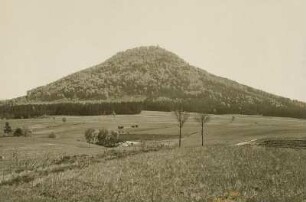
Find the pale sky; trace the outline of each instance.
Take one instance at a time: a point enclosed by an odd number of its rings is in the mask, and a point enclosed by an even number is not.
[[[25,95],[27,90],[49,83],[69,74],[102,62],[119,51],[140,46],[157,45],[177,54],[192,65],[202,68],[210,72],[268,92],[298,100],[306,101],[306,0],[301,0],[0,0],[0,100]]]

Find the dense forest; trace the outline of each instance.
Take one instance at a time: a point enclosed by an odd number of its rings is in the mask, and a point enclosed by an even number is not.
[[[179,100],[160,99],[158,100],[148,100],[144,101],[142,109],[156,111],[173,111],[178,109],[182,109],[186,111],[193,112],[213,114],[235,114],[256,115],[271,116],[286,117],[301,118],[306,119],[306,109],[299,106],[297,103],[293,104],[287,103],[289,105],[277,106],[272,103],[268,102],[262,102],[250,103],[246,102],[242,104],[238,103],[232,103],[231,105],[227,105],[221,104],[212,100],[207,99],[185,98],[187,99]]]
[[[179,99],[160,98],[156,99],[147,99],[143,101],[117,102],[68,102],[50,103],[14,104],[10,103],[0,105],[0,118],[32,118],[47,115],[76,115],[80,116],[89,115],[129,114],[139,114],[142,110],[163,111],[173,111],[178,109],[182,109],[186,111],[213,114],[242,114],[253,115],[276,116],[283,117],[306,118],[306,110],[299,107],[297,103],[280,106],[273,105],[273,103],[265,102],[250,103],[246,102],[242,105],[233,103],[230,105],[225,105],[212,101],[214,100],[193,98]]]
[[[95,102],[108,103],[108,107],[112,106],[114,102],[119,103],[125,102],[138,103],[138,109],[168,111],[174,109],[179,99],[186,111],[191,111],[222,114],[229,113],[252,114],[258,114],[274,116],[284,116],[302,118],[306,118],[306,105],[305,103],[278,96],[240,84],[231,80],[213,75],[202,69],[192,66],[176,55],[162,48],[150,46],[130,49],[123,52],[118,53],[101,64],[83,70],[67,76],[59,80],[44,86],[28,91],[25,97],[20,98],[8,101],[10,106],[14,106],[12,110],[26,108],[34,103],[49,103],[48,105],[44,104],[46,113],[49,114],[49,107],[53,114],[57,114],[53,111],[60,105],[55,103],[65,103],[70,115],[75,109],[74,115],[81,114],[95,114],[88,109],[85,110],[83,105],[78,103],[88,103]],[[102,108],[98,113],[107,113],[113,109]],[[3,104],[2,109],[9,105]],[[77,110],[76,106],[80,106]]]
[[[99,115],[122,114],[137,114],[141,112],[141,107],[142,107],[141,103],[135,102],[114,102],[110,103],[100,102],[101,103],[95,102],[86,102],[88,103],[80,102],[66,102],[62,103],[57,103],[23,104],[17,104],[13,105],[9,104],[1,105],[0,108],[0,117],[7,118],[30,118],[37,117],[45,115],[73,115],[77,116],[94,115]]]

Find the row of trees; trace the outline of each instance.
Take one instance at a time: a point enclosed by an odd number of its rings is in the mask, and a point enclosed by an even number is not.
[[[67,102],[68,103],[52,103],[30,104],[4,105],[0,105],[0,115],[4,118],[26,118],[37,117],[45,115],[73,115],[77,116],[88,115],[107,115],[115,113],[118,114],[137,114],[141,112],[142,104],[138,102],[102,102],[98,103],[90,102],[85,103],[79,102],[75,102],[71,103]]]
[[[296,103],[291,103],[288,101],[284,100],[284,104],[278,105],[272,102],[268,101],[245,102],[241,101],[242,102],[225,103],[214,101],[208,98],[202,99],[195,98],[195,99],[190,98],[188,99],[184,99],[180,101],[182,106],[186,111],[191,112],[206,113],[213,114],[235,114],[258,115],[271,116],[284,117],[301,118],[306,119],[306,106]],[[143,102],[143,110],[164,111],[171,111],[175,110],[178,102],[176,99],[148,99]]]
[[[283,100],[284,104],[277,105],[269,101],[262,101],[246,102],[246,101],[227,103],[212,101],[214,100],[208,98],[202,99],[198,98],[178,99],[163,98],[155,99],[151,98],[143,101],[115,102],[71,102],[51,103],[29,104],[15,104],[9,103],[0,105],[0,118],[27,118],[36,117],[44,115],[73,115],[77,116],[88,115],[106,115],[115,113],[118,114],[139,114],[142,110],[161,111],[173,111],[177,109],[177,104],[181,102],[181,105],[186,111],[193,112],[215,114],[239,114],[256,115],[301,118],[306,118],[306,106],[298,103],[292,103],[287,100]]]

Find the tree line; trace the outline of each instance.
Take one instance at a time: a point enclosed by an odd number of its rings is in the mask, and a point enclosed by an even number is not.
[[[142,104],[138,102],[105,102],[95,103],[89,102],[85,103],[77,102],[72,103],[51,103],[29,104],[16,104],[14,105],[10,104],[0,105],[0,116],[3,118],[30,118],[37,117],[45,115],[72,115],[76,116],[95,115],[100,115],[121,114],[139,114],[142,109]]]
[[[196,99],[188,98],[190,99],[176,100],[165,99],[163,100],[145,100],[142,107],[144,110],[161,111],[168,111],[168,112],[176,110],[178,102],[181,104],[185,111],[192,112],[204,113],[213,114],[233,114],[256,115],[271,116],[282,117],[286,117],[299,118],[306,119],[306,106],[302,105],[286,103],[280,106],[268,101],[246,102],[242,102],[232,103],[228,105],[208,99]]]
[[[306,107],[303,105],[284,103],[283,105],[276,105],[267,101],[259,102],[243,102],[231,103],[228,105],[208,99],[199,99],[195,98],[181,99],[171,99],[167,98],[165,99],[147,99],[143,101],[111,102],[72,102],[52,103],[20,104],[16,104],[8,103],[0,105],[0,117],[5,118],[28,118],[37,117],[45,115],[73,115],[77,116],[90,115],[107,115],[115,113],[118,114],[139,114],[142,110],[157,111],[166,111],[168,112],[176,110],[178,101],[185,111],[213,114],[235,114],[258,115],[284,117],[301,118],[306,119]]]

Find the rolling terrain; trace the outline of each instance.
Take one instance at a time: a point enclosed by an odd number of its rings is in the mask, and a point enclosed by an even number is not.
[[[0,125],[4,126],[4,121],[9,121],[13,129],[24,126],[32,129],[33,133],[31,137],[0,137],[0,154],[3,158],[0,162],[0,201],[102,201],[224,201],[302,201],[305,197],[305,187],[306,175],[305,168],[306,156],[305,149],[291,149],[249,145],[237,146],[237,143],[258,139],[305,139],[306,124],[304,120],[285,118],[243,115],[234,115],[236,120],[232,120],[232,115],[211,115],[211,120],[205,128],[205,145],[201,148],[200,125],[194,118],[197,114],[192,114],[183,129],[183,148],[177,148],[178,138],[178,128],[174,113],[144,111],[138,115],[68,116],[66,122],[62,121],[63,116],[48,117],[31,119],[0,120]],[[140,143],[126,147],[121,146],[111,149],[96,145],[90,145],[85,141],[84,132],[87,128],[101,128],[116,129],[118,125],[123,125],[127,133],[121,138]],[[50,138],[49,133],[54,133],[56,138]],[[138,124],[139,128],[130,128],[134,124]]]
[[[126,134],[122,135],[122,140],[141,141],[156,140],[173,141],[177,143],[179,128],[174,114],[169,112],[144,111],[137,115],[126,115],[84,116],[67,116],[67,122],[62,121],[63,116],[47,117],[43,118],[25,119],[0,120],[0,125],[1,149],[7,149],[11,151],[15,148],[29,148],[34,150],[32,151],[43,150],[40,152],[49,152],[48,148],[68,152],[70,146],[76,149],[82,148],[87,152],[88,146],[84,137],[84,133],[87,128],[106,128],[110,130],[117,130],[118,124],[125,127]],[[211,115],[211,121],[207,123],[207,130],[205,130],[205,144],[217,144],[234,145],[240,142],[268,137],[273,138],[289,137],[296,138],[305,137],[306,125],[305,120],[290,118],[269,117],[249,115],[235,115],[235,120],[231,121],[233,115]],[[199,140],[200,124],[193,118],[197,115],[192,113],[183,129],[183,146],[200,146]],[[34,134],[30,137],[3,137],[3,127],[8,120],[13,129],[18,127],[31,129]],[[41,142],[43,143],[50,144],[49,147],[34,149],[35,145],[39,146]],[[49,133],[54,133],[56,138],[48,138]],[[94,148],[103,149],[103,147],[91,145],[94,151]],[[134,124],[139,125],[139,128],[130,128]],[[45,144],[40,145],[45,147]]]
[[[192,66],[174,54],[159,47],[140,47],[121,52],[100,64],[68,76],[47,85],[29,91],[25,97],[2,102],[0,108],[2,119],[0,119],[0,201],[168,201],[215,201],[302,201],[306,199],[306,136],[306,121],[298,118],[306,118],[306,104],[271,94],[208,73],[204,70]],[[105,129],[119,131],[118,126],[124,127],[123,132],[120,136],[121,143],[118,147],[110,148],[87,143],[84,134],[87,129]],[[183,128],[182,148],[177,148],[179,130],[178,123],[173,112],[178,106],[189,112],[190,117]],[[16,128],[29,129],[33,133],[28,137],[4,136],[4,127],[8,121],[14,132]],[[201,146],[200,125],[196,118],[199,114],[195,112],[209,113],[211,120],[205,125],[204,147]]]

